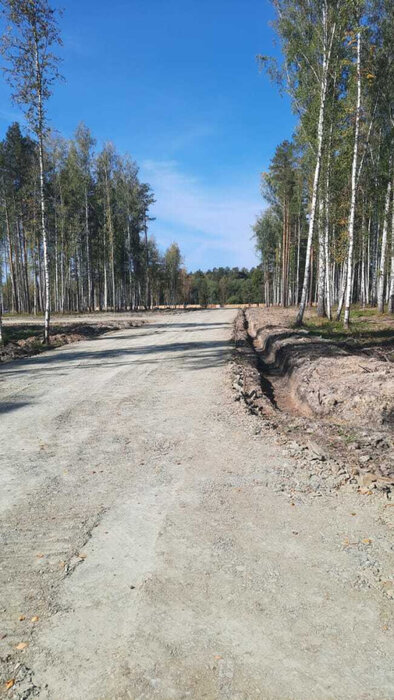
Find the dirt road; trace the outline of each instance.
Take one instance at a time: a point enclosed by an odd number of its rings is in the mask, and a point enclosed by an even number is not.
[[[382,500],[345,492],[319,497],[287,490],[284,474],[298,469],[269,432],[233,398],[229,367],[231,326],[235,312],[218,310],[154,317],[142,329],[126,329],[2,367],[1,374],[1,453],[0,490],[2,547],[0,638],[8,691],[2,683],[4,697],[55,700],[246,699],[278,700],[392,700],[394,695],[392,599],[389,579],[387,596],[375,582],[385,574],[393,553],[387,520],[391,510]]]

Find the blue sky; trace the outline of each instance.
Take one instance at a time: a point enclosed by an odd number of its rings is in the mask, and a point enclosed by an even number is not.
[[[279,96],[277,89],[257,68],[256,53],[277,54],[270,22],[274,16],[269,0],[98,0],[63,0],[64,16],[59,20],[64,44],[62,49],[64,82],[57,85],[49,107],[51,125],[69,138],[80,120],[89,125],[99,145],[111,139],[120,152],[128,152],[139,163],[141,177],[152,184],[157,200],[151,212],[156,218],[150,229],[162,249],[177,240],[189,270],[224,265],[250,266],[257,263],[250,227],[264,204],[259,191],[260,173],[266,169],[276,145],[292,133],[294,122],[288,99]],[[18,113],[10,102],[8,87],[0,83],[0,126],[2,134]]]

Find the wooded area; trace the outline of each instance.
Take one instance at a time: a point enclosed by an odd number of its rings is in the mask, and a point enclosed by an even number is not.
[[[307,303],[316,303],[319,316],[333,317],[333,305],[338,319],[344,311],[344,325],[348,327],[352,302],[394,310],[394,209],[392,202],[394,167],[392,154],[394,125],[393,104],[394,69],[393,64],[394,5],[388,0],[356,0],[350,4],[332,0],[273,0],[277,15],[275,26],[283,54],[282,66],[262,55],[258,61],[290,96],[299,121],[293,139],[280,143],[262,180],[262,193],[269,205],[253,226],[262,265],[248,272],[223,268],[190,274],[182,267],[181,251],[174,242],[162,256],[154,240],[148,236],[149,210],[155,198],[150,186],[140,180],[137,164],[127,155],[120,155],[111,142],[96,153],[94,136],[83,122],[69,141],[49,129],[46,104],[59,77],[57,47],[61,45],[56,13],[45,0],[3,0],[2,6],[6,27],[2,43],[5,75],[12,88],[15,102],[23,108],[31,135],[24,134],[17,123],[12,124],[0,146],[0,185],[1,207],[0,248],[0,309],[45,315],[45,341],[49,340],[50,312],[132,309],[163,304],[264,302],[268,304],[299,305],[298,324],[302,322]]]
[[[45,314],[45,341],[49,340],[50,312],[133,309],[178,301],[181,257],[177,244],[172,244],[162,256],[154,240],[148,236],[149,209],[155,199],[149,184],[141,181],[136,163],[127,155],[120,155],[112,143],[106,143],[99,152],[94,151],[96,142],[87,126],[81,123],[70,141],[49,129],[45,105],[58,78],[58,58],[51,50],[61,45],[56,14],[46,0],[28,1],[2,2],[3,17],[7,24],[2,43],[2,52],[5,58],[5,75],[12,88],[15,102],[23,108],[31,135],[23,133],[18,123],[11,124],[0,146],[0,192],[1,202],[0,251],[0,337],[1,339],[1,310],[19,313]]]
[[[300,304],[297,322],[301,324],[307,302],[316,303],[319,315],[331,318],[334,303],[338,319],[344,310],[344,325],[349,326],[349,310],[353,302],[376,306],[382,311],[386,302],[394,314],[394,208],[392,204],[394,114],[393,110],[394,70],[392,43],[394,34],[394,6],[390,0],[343,2],[332,0],[307,1],[274,0],[277,16],[275,28],[281,44],[284,63],[280,66],[265,56],[259,56],[260,63],[290,96],[298,121],[294,138],[278,145],[267,172],[262,175],[262,191],[270,206],[258,219],[254,227],[264,275],[264,300],[269,304]]]

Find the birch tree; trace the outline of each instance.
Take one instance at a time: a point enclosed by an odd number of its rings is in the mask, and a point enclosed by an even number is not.
[[[389,299],[388,304],[388,312],[394,314],[394,194],[393,196],[392,212],[391,229],[391,249],[390,272]],[[393,178],[392,190],[394,188],[394,176]]]
[[[387,238],[389,223],[389,212],[391,193],[391,180],[389,180],[387,186],[384,211],[381,250],[380,262],[378,274],[378,292],[377,303],[379,312],[383,313],[384,309],[385,295],[385,279],[387,244]]]
[[[0,237],[0,346],[4,345],[3,344],[3,321],[2,323],[3,315],[3,267],[2,244],[2,240]]]
[[[277,12],[276,28],[281,39],[284,61],[282,76],[286,81],[287,89],[292,97],[294,110],[300,115],[300,127],[314,155],[314,169],[310,197],[308,229],[304,273],[299,309],[296,322],[298,326],[302,323],[308,297],[311,268],[311,252],[316,219],[319,181],[322,164],[329,78],[334,50],[334,44],[337,40],[338,32],[338,19],[341,15],[339,2],[332,0],[275,0],[273,4]],[[315,110],[318,114],[316,128],[310,133],[311,115]]]
[[[354,229],[357,185],[358,153],[361,107],[361,34],[359,30],[357,33],[357,52],[356,67],[357,97],[355,118],[354,141],[351,180],[351,194],[348,233],[348,245],[347,268],[345,298],[344,327],[349,329],[350,317],[350,309],[353,287],[353,260],[354,238]]]
[[[44,139],[48,131],[47,114],[47,102],[52,92],[53,84],[59,76],[58,69],[59,60],[52,49],[61,43],[56,18],[55,10],[51,8],[47,0],[2,0],[2,7],[8,23],[7,31],[3,37],[2,48],[8,64],[5,73],[13,91],[13,98],[25,111],[28,122],[37,139],[38,145],[40,206],[40,217],[45,277],[45,305],[44,342],[50,344],[50,279],[48,241],[46,219]]]

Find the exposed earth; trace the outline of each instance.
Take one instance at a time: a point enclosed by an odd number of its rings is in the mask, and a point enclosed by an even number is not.
[[[2,695],[15,700],[37,697],[47,700],[202,700],[394,700],[394,576],[394,502],[386,489],[360,491],[337,459],[317,453],[306,460],[297,441],[276,428],[266,400],[267,415],[254,415],[252,402],[245,406],[236,387],[244,372],[233,352],[232,333],[236,310],[209,310],[190,313],[138,315],[143,327],[128,327],[1,366],[1,433],[0,508],[2,544],[0,578],[0,638],[2,661]],[[287,427],[299,418],[289,413]],[[310,423],[310,440],[317,441]]]
[[[294,310],[252,308],[239,312],[236,320],[237,338],[253,348],[245,397],[264,417],[271,416],[279,432],[292,435],[298,442],[295,451],[299,458],[309,450],[315,458],[335,460],[335,464],[345,471],[348,479],[366,491],[377,488],[389,492],[394,488],[394,319],[380,316],[364,321],[355,319],[351,335],[342,337],[337,327],[334,333],[330,324],[316,325],[316,313],[308,311],[305,328],[294,328]]]

